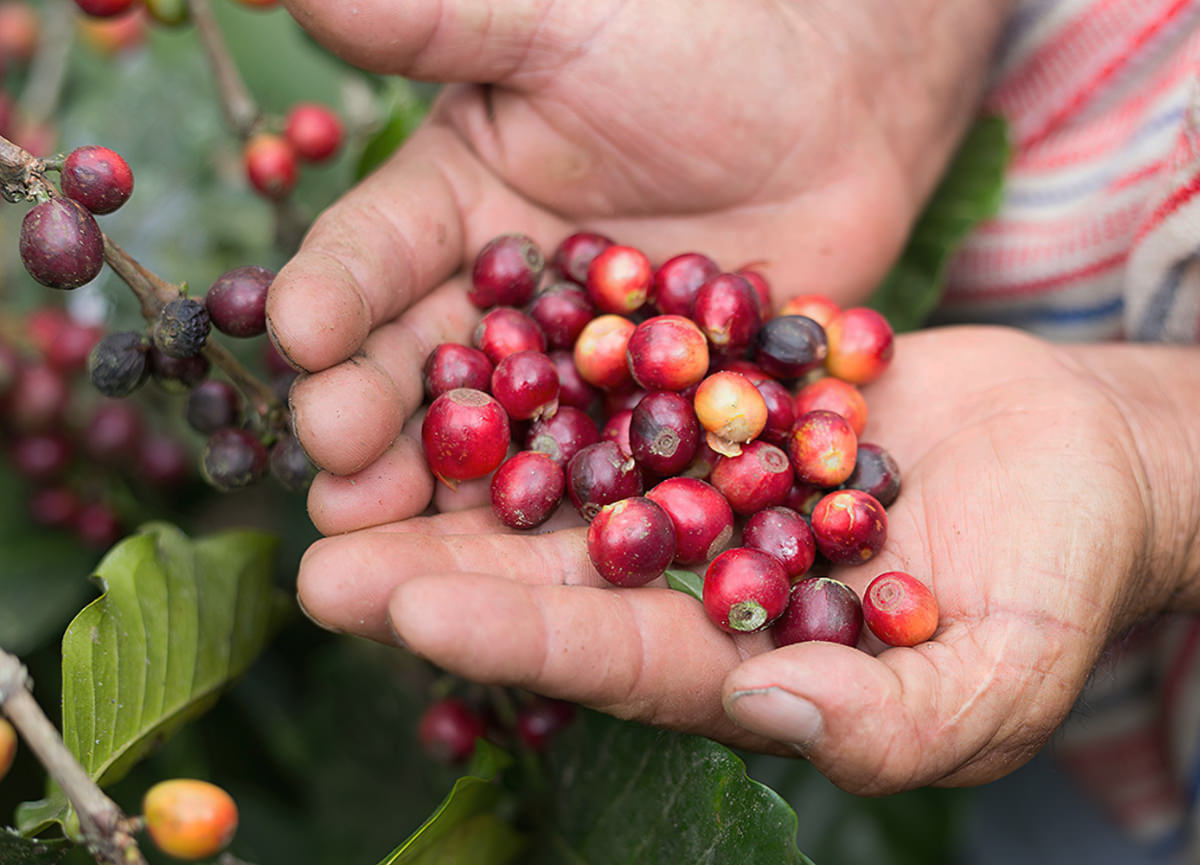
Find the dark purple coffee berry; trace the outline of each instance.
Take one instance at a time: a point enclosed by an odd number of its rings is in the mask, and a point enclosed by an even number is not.
[[[20,255],[25,268],[36,281],[51,288],[72,289],[91,281],[99,274],[104,262],[104,245],[102,233],[92,214],[81,205],[71,199],[53,199],[34,206],[24,217],[19,242]]]
[[[900,492],[901,482],[900,468],[894,457],[880,445],[859,442],[855,466],[851,474],[841,486],[842,489],[855,489],[868,493],[886,508],[894,502]]]
[[[269,473],[285,490],[295,493],[302,493],[308,488],[317,472],[315,465],[310,461],[299,441],[295,436],[289,434],[281,437],[269,450]]]
[[[864,619],[862,604],[853,589],[838,580],[826,577],[810,577],[796,582],[791,588],[788,606],[784,613],[770,628],[776,646],[816,640],[854,646],[858,643]]]
[[[562,280],[552,283],[537,293],[529,304],[527,312],[535,320],[546,336],[548,350],[568,350],[572,348],[580,332],[596,314],[596,310],[583,287],[569,281]]]
[[[156,347],[167,356],[181,359],[193,357],[202,351],[211,329],[212,322],[204,303],[192,298],[179,297],[172,300],[163,307],[152,329],[152,338]]]
[[[601,438],[600,430],[595,420],[583,410],[570,406],[560,406],[553,416],[533,421],[526,432],[524,443],[526,449],[544,453],[564,469],[576,453],[584,447],[599,442]]]
[[[230,270],[217,278],[206,293],[204,302],[213,326],[221,332],[234,337],[252,337],[266,333],[266,302],[268,290],[276,275],[274,271],[257,265],[247,265]]]
[[[643,491],[642,473],[631,456],[624,452],[614,440],[604,440],[579,450],[567,465],[567,493],[572,503],[583,518],[590,522],[603,506],[633,496],[640,496]]]
[[[213,487],[224,492],[249,486],[262,478],[268,468],[268,454],[260,440],[250,432],[236,427],[227,427],[213,433],[206,443],[202,453],[201,468],[205,480]]]
[[[201,353],[188,358],[175,358],[165,354],[151,343],[147,354],[151,378],[167,392],[180,394],[188,392],[207,378],[210,370],[210,361]]]
[[[693,461],[701,439],[701,429],[690,400],[681,394],[671,391],[653,391],[642,398],[632,411],[629,430],[630,451],[639,465],[660,476],[671,476],[683,470]]]
[[[540,281],[545,265],[543,253],[535,241],[523,234],[514,233],[499,236],[489,241],[477,255],[472,270],[472,285],[468,292],[468,298],[477,308],[486,309],[495,306],[521,306],[529,302]]]
[[[226,381],[210,378],[200,383],[188,393],[185,410],[185,417],[191,427],[201,433],[209,435],[224,427],[236,426],[241,406],[241,400],[237,390]]]
[[[65,195],[81,204],[94,214],[106,214],[115,211],[129,199],[133,190],[133,175],[126,161],[113,150],[102,146],[90,145],[77,148],[67,155],[61,173],[61,188]]]
[[[469,388],[486,392],[490,389],[493,370],[493,364],[480,349],[457,343],[441,343],[429,354],[423,367],[423,384],[426,396],[431,401],[444,393],[457,388]]]
[[[614,244],[613,240],[601,234],[583,231],[575,233],[565,238],[554,251],[551,258],[553,269],[562,277],[583,286],[586,282],[588,270],[592,261],[598,254]]]
[[[99,392],[110,397],[124,397],[134,392],[146,381],[149,371],[146,341],[141,333],[130,331],[118,331],[107,334],[93,348],[88,357],[87,368],[90,381]]]
[[[828,345],[824,329],[812,319],[799,315],[786,315],[773,318],[765,322],[758,331],[755,341],[755,361],[764,371],[778,379],[794,379],[822,366],[828,353]]]

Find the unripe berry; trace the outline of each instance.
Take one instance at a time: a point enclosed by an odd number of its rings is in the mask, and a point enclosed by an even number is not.
[[[297,155],[291,144],[281,136],[264,132],[254,135],[246,144],[243,151],[244,168],[251,186],[264,197],[275,200],[283,199],[293,190],[297,180]]]
[[[91,145],[76,148],[65,158],[61,175],[61,186],[64,194],[83,205],[94,214],[106,214],[117,210],[132,195],[134,179],[128,164],[118,153],[106,147]]]
[[[238,825],[238,809],[232,797],[220,787],[205,781],[193,779],[173,779],[157,783],[147,791],[143,801],[143,809],[148,833],[157,847],[174,858],[192,861],[209,858],[221,851],[231,842]]]
[[[152,19],[159,24],[169,27],[178,27],[188,22],[190,18],[189,0],[144,0],[144,5],[147,12]]]
[[[233,269],[221,275],[211,286],[205,296],[205,305],[213,326],[223,333],[237,337],[253,337],[264,333],[266,329],[265,307],[268,290],[276,274],[270,269],[255,265],[248,265]]]
[[[15,759],[17,747],[17,736],[15,730],[9,721],[0,716],[0,780],[6,775]]]
[[[262,478],[268,468],[268,454],[260,440],[250,432],[236,427],[227,427],[213,433],[206,443],[202,454],[201,467],[204,478],[212,486],[221,491],[225,492],[251,485]]]
[[[146,343],[141,333],[130,331],[117,331],[104,336],[89,353],[87,365],[89,378],[93,386],[103,395],[111,397],[125,397],[138,389],[146,380],[149,374]]]
[[[301,159],[314,163],[323,162],[333,157],[340,148],[343,140],[343,125],[337,114],[325,106],[313,103],[296,104],[289,112],[285,122],[284,136]]]
[[[23,220],[19,245],[20,255],[25,268],[36,281],[51,288],[72,289],[91,281],[99,274],[104,262],[103,236],[92,214],[81,205],[71,199],[53,199],[36,205],[27,212]]]
[[[201,353],[211,330],[211,318],[204,304],[192,298],[179,297],[168,302],[162,309],[152,328],[152,338],[156,347],[166,355],[179,359],[189,358]]]

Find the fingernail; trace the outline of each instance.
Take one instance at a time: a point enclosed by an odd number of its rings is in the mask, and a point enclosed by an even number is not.
[[[306,618],[311,622],[326,631],[336,634],[343,634],[345,631],[332,627],[323,622],[312,614],[305,606],[299,595],[297,593],[296,598],[297,605]]]
[[[823,721],[819,711],[812,702],[776,686],[739,691],[732,693],[725,708],[735,722],[760,734],[795,746],[800,753],[804,754],[814,746],[821,733]]]

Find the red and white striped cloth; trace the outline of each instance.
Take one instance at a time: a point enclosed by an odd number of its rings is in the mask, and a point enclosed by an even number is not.
[[[1200,343],[1200,0],[1023,0],[1013,14],[1000,49],[985,107],[1009,120],[1015,149],[1000,213],[974,232],[952,262],[938,322],[985,321],[1015,325],[1057,341],[1131,340]],[[1114,646],[1051,747],[1061,762],[1119,826],[1147,842],[1180,850],[1181,861],[1200,862],[1200,618],[1182,616],[1148,625]]]

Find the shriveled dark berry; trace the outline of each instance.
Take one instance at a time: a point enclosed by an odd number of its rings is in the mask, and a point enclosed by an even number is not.
[[[71,199],[54,199],[36,205],[27,212],[23,220],[19,244],[20,256],[27,271],[36,281],[51,288],[72,289],[91,281],[100,273],[104,262],[103,236],[92,214],[81,205]]]
[[[269,450],[269,470],[272,477],[285,489],[291,492],[298,493],[305,491],[311,483],[317,472],[315,465],[310,461],[299,440],[292,435],[283,435]]]
[[[208,359],[202,354],[197,354],[187,358],[174,358],[164,353],[151,343],[147,354],[151,378],[165,390],[171,393],[185,393],[198,385],[208,377],[211,365]]]
[[[132,331],[117,331],[106,335],[95,345],[88,357],[87,368],[90,381],[99,392],[110,397],[125,397],[138,389],[147,379],[149,372],[146,341],[141,333]]]
[[[64,160],[61,176],[61,186],[64,194],[81,204],[94,214],[106,214],[115,211],[129,199],[133,190],[133,175],[126,161],[114,151],[106,147],[89,144],[71,151]]]
[[[268,454],[260,440],[250,432],[236,427],[227,427],[213,433],[206,443],[202,453],[201,468],[205,480],[212,486],[221,491],[229,491],[249,486],[262,478],[268,468]]]
[[[188,393],[185,410],[185,417],[191,427],[204,434],[211,434],[221,428],[236,425],[241,405],[241,399],[236,389],[226,381],[210,378],[200,383]]]
[[[224,334],[236,337],[251,337],[263,334],[267,328],[265,315],[267,292],[276,275],[274,271],[257,265],[247,265],[232,269],[218,277],[210,287],[205,297],[205,307],[211,319],[211,324]]]
[[[204,303],[192,298],[181,297],[172,300],[164,306],[152,328],[152,336],[155,346],[166,355],[176,358],[190,358],[201,352],[211,330],[212,322]]]

